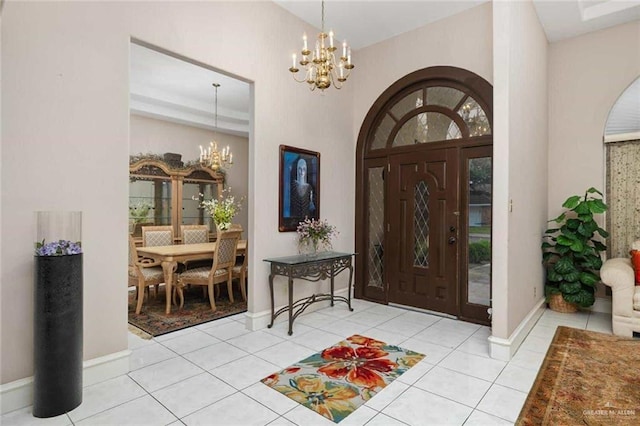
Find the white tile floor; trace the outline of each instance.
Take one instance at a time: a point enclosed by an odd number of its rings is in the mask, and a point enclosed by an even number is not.
[[[245,329],[243,314],[147,340],[129,334],[129,346],[132,351],[130,374],[86,387],[82,405],[66,415],[48,419],[33,418],[30,407],[3,415],[0,419],[1,425],[184,425],[333,425],[329,421],[259,382],[262,378],[349,336],[358,333],[426,354],[426,358],[341,422],[340,426],[361,425],[495,425],[512,424],[516,419],[558,325],[611,333],[611,314],[593,313],[562,314],[546,311],[511,361],[507,363],[489,358],[487,337],[491,334],[489,328],[406,310],[355,300],[353,314],[342,304],[302,316],[294,324],[294,336],[286,335],[286,323],[278,323],[274,328],[251,332]]]

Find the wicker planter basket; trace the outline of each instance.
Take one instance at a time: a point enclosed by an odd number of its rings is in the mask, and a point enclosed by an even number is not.
[[[550,309],[557,312],[564,313],[572,313],[577,312],[578,309],[576,305],[571,303],[566,302],[563,297],[559,292],[555,294],[551,295],[548,304]]]

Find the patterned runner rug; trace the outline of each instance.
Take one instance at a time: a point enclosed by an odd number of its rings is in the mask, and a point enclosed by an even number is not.
[[[338,423],[392,382],[423,359],[425,355],[359,335],[354,335],[281,371],[264,378],[262,382],[288,397],[334,422]]]
[[[559,326],[517,421],[516,425],[640,425],[640,340],[623,338],[611,335]]]
[[[185,299],[183,308],[179,310],[177,306],[173,305],[170,315],[165,315],[165,292],[162,286],[156,297],[152,294],[145,298],[140,314],[135,315],[136,291],[129,291],[128,323],[155,337],[167,333],[247,311],[247,303],[243,301],[238,286],[234,283],[234,303],[230,302],[227,294],[226,285],[220,285],[220,295],[215,300],[217,310],[212,312],[208,297],[204,297],[201,285],[185,289],[184,294]]]

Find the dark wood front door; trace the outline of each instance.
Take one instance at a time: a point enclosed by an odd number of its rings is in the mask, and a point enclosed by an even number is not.
[[[390,156],[388,191],[389,197],[389,225],[387,238],[389,253],[387,261],[388,302],[457,315],[458,283],[458,193],[457,148],[442,148]]]

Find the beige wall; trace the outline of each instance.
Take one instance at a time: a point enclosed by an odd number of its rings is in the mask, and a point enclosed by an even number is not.
[[[640,76],[640,20],[630,23],[554,43],[549,48],[549,168],[548,215],[553,218],[560,213],[562,204],[570,195],[583,194],[586,189],[592,186],[604,192],[605,184],[603,135],[609,113],[616,100],[633,81]]]
[[[353,250],[353,191],[339,191],[334,188],[353,188],[352,93],[349,85],[340,92],[330,91],[322,95],[294,82],[287,71],[289,52],[297,50],[302,32],[315,33],[314,29],[271,2],[5,2],[2,19],[2,157],[1,170],[2,209],[1,342],[2,347],[1,384],[32,375],[33,257],[33,210],[83,210],[84,282],[84,359],[90,359],[127,349],[127,296],[126,291],[129,128],[128,96],[129,48],[132,37],[252,81],[253,108],[249,160],[249,237],[253,244],[250,253],[249,310],[256,313],[269,310],[266,257],[289,254],[295,250],[294,233],[278,233],[278,144],[286,144],[322,152],[321,214],[341,231],[333,247],[343,251]],[[285,304],[285,280],[276,280],[276,304]],[[314,284],[298,290],[297,297],[312,293]]]
[[[492,27],[491,2],[482,5],[453,16],[357,51],[357,66],[354,70],[353,83],[355,90],[354,106],[355,110],[353,137],[355,142],[365,116],[376,99],[393,83],[404,76],[414,71],[432,66],[445,65],[460,67],[476,73],[491,83],[493,79],[492,62]]]
[[[543,273],[540,250],[541,236],[546,227],[547,197],[547,122],[548,106],[547,59],[548,43],[531,1],[518,2],[494,2],[494,178],[492,286],[493,308],[493,336],[507,340],[543,295]]]
[[[243,208],[233,221],[242,225],[246,236],[248,227],[248,138],[220,133],[209,130],[147,117],[130,114],[130,154],[144,153],[163,154],[168,152],[182,154],[182,162],[194,161],[198,159],[200,145],[207,147],[210,141],[215,139],[221,147],[229,146],[233,154],[234,165],[226,170],[225,187],[230,188],[237,201],[244,197]]]

